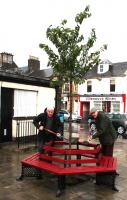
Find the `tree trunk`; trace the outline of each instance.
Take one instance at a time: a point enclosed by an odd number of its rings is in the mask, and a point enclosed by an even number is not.
[[[60,86],[59,85],[56,89],[56,99],[55,103],[56,111],[58,112],[61,108],[61,101],[62,87]]]
[[[72,88],[72,80],[70,80],[70,91],[69,95],[70,99],[70,114],[69,127],[69,149],[71,149],[71,145],[72,135],[72,105],[73,101]]]

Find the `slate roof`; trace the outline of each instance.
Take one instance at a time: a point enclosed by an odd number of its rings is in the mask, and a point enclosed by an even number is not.
[[[13,72],[4,70],[0,70],[0,80],[4,81],[8,81],[13,82],[26,84],[37,85],[37,86],[39,85],[43,86],[41,85],[49,86],[49,80],[47,80],[43,78],[39,77],[41,78],[37,77],[33,77],[25,74],[26,75],[22,74],[18,73],[20,72],[16,73],[18,72]]]
[[[115,77],[123,77],[127,75],[127,62],[121,62],[117,63],[114,63],[110,64],[109,69],[110,70],[102,74],[98,74],[97,71],[97,66],[92,69],[93,70],[88,71],[88,72],[85,76],[86,79],[99,78]]]
[[[0,80],[15,82],[19,83],[23,83],[35,85],[44,85],[49,86],[50,82],[50,77],[52,74],[53,70],[51,69],[46,69],[33,72],[29,72],[28,69],[27,65],[26,67],[17,68],[13,69],[12,68],[10,69],[11,68],[4,69],[0,69]]]
[[[17,74],[18,73],[19,74],[26,75],[30,77],[40,78],[43,79],[41,78],[48,80],[50,80],[50,76],[51,77],[53,73],[53,69],[52,68],[48,68],[40,70],[38,70],[30,72],[29,71],[27,66],[23,67],[18,68]]]
[[[30,57],[28,61],[28,66],[21,67],[19,68],[13,60],[13,55],[5,52],[4,52],[0,54],[1,55],[0,60],[0,80],[5,80],[14,81],[18,82],[23,83],[40,84],[39,85],[43,83],[45,85],[49,85],[51,76],[52,76],[53,72],[53,71],[51,68],[40,70],[40,64],[39,60],[34,59],[36,58]],[[3,60],[3,56],[5,56],[8,58],[10,55],[12,59],[12,63],[7,60]]]
[[[41,78],[45,79],[50,80],[50,79],[53,74],[53,69],[51,68],[46,68],[48,69],[44,69],[36,71],[29,73],[29,76]]]

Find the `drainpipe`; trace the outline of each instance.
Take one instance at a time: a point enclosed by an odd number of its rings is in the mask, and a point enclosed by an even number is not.
[[[125,114],[126,110],[126,94],[122,94],[122,99],[124,106],[123,110]]]

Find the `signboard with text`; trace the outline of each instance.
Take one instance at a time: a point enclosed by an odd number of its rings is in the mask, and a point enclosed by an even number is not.
[[[80,97],[80,101],[82,102],[83,101],[122,101],[122,97],[112,97],[108,96],[110,97]]]

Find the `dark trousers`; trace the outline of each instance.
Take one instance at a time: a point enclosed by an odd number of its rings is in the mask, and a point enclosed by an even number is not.
[[[55,136],[52,134],[42,133],[38,133],[37,144],[38,152],[43,153],[43,148],[44,144],[51,141],[55,141],[56,140],[56,136]]]
[[[114,143],[110,145],[102,145],[102,154],[105,156],[113,156],[113,153]]]

